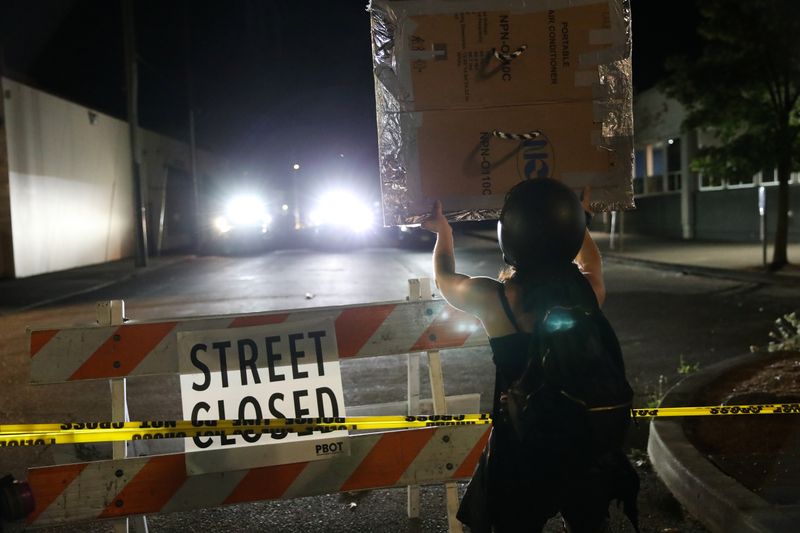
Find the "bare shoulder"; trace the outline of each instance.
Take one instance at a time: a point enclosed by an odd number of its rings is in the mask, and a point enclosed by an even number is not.
[[[469,279],[472,290],[479,292],[489,292],[496,294],[499,289],[503,284],[496,279],[485,276],[476,276]]]
[[[482,277],[464,277],[457,286],[451,288],[447,291],[442,290],[442,294],[450,305],[464,311],[479,317],[483,317],[486,314],[487,310],[497,298],[498,290],[503,286],[500,282],[492,278],[480,276]]]

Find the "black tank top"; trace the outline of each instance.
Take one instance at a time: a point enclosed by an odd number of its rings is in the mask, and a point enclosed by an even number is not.
[[[618,380],[609,380],[610,385],[624,379],[624,365],[616,336],[600,310],[593,289],[575,264],[570,267],[549,275],[538,277],[524,281],[525,296],[530,303],[526,305],[534,314],[537,320],[546,315],[548,310],[555,306],[576,307],[590,312],[602,335],[602,343],[609,348],[606,356],[612,358],[607,363],[617,369]],[[527,368],[533,334],[522,331],[512,311],[505,293],[504,286],[499,285],[498,296],[507,317],[516,331],[511,334],[489,339],[496,371],[494,402],[494,415],[498,414],[500,396],[512,383],[520,378]],[[606,397],[612,404],[627,401],[633,395],[626,381],[619,389],[619,395],[613,387]],[[573,392],[573,381],[561,382],[558,371],[555,375],[549,372],[547,381],[559,389]],[[568,373],[562,377],[570,378],[572,374]],[[599,405],[610,405],[608,402]]]
[[[515,329],[515,333],[489,339],[490,347],[492,351],[492,358],[496,368],[495,388],[493,402],[493,416],[496,420],[499,416],[500,402],[500,394],[506,391],[513,382],[520,378],[527,365],[528,359],[528,349],[532,334],[521,331],[511,309],[504,289],[504,285],[500,285],[498,292],[505,314]]]

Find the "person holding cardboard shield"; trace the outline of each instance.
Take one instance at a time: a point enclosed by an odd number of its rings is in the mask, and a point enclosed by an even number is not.
[[[433,255],[436,282],[444,298],[453,306],[479,317],[489,337],[496,371],[492,434],[462,501],[457,517],[475,532],[540,531],[551,517],[560,512],[568,532],[596,532],[608,529],[608,506],[614,499],[624,503],[625,512],[638,530],[636,500],[640,481],[621,448],[630,420],[631,389],[626,379],[621,351],[616,335],[600,309],[606,294],[599,251],[586,227],[589,211],[589,188],[584,191],[583,204],[569,188],[552,178],[537,178],[519,183],[508,192],[498,225],[499,244],[508,267],[498,280],[456,273],[452,230],[438,201],[422,226],[438,235]]]

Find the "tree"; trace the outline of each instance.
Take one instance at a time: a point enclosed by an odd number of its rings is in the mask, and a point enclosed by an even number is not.
[[[698,30],[703,45],[697,59],[673,58],[667,62],[668,75],[663,84],[664,91],[688,108],[684,128],[705,130],[714,133],[719,141],[719,146],[702,148],[693,162],[694,169],[718,176],[750,176],[763,169],[778,169],[778,208],[774,253],[770,266],[772,270],[780,269],[788,263],[787,253],[790,173],[800,158],[800,105],[800,3],[793,0],[749,0],[745,2],[734,2],[727,0],[703,0],[698,3],[702,18]]]

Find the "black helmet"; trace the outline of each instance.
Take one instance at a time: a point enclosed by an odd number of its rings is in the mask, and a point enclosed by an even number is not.
[[[581,247],[585,231],[585,217],[582,205],[575,193],[565,185],[555,179],[547,178],[535,178],[518,183],[507,193],[498,224],[498,239],[506,263],[518,268],[550,267],[569,263],[574,259]]]

